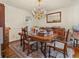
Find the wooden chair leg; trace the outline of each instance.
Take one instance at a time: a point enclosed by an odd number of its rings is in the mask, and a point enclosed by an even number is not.
[[[25,50],[25,43],[23,41],[23,53]]]
[[[27,52],[27,57],[29,55],[30,51],[30,49],[28,49]]]
[[[66,58],[67,52],[64,51],[63,55],[64,53],[64,58]]]
[[[20,38],[20,46],[22,46],[22,43]]]
[[[33,52],[32,47],[33,46],[28,45],[27,56],[31,53]]]

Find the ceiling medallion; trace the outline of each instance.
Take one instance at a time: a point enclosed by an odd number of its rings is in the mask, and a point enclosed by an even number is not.
[[[32,12],[34,18],[38,20],[42,19],[44,17],[45,13],[44,9],[41,5],[42,0],[38,0],[38,6],[35,8],[34,9]]]

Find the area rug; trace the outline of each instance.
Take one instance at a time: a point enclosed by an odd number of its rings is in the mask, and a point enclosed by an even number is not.
[[[20,41],[15,41],[17,42],[14,42],[9,45],[12,50],[20,57],[18,58],[44,58],[44,56],[39,48],[38,51],[35,51],[28,55],[30,56],[27,56],[27,51],[26,49],[23,53],[22,48],[20,45]],[[56,51],[52,49],[51,54],[53,56],[57,58],[64,58],[63,53]],[[68,54],[69,55],[65,57],[67,58],[73,58],[73,55],[74,53],[72,48],[68,48],[67,50]],[[48,52],[48,50],[46,51]],[[48,57],[48,53],[47,54]]]

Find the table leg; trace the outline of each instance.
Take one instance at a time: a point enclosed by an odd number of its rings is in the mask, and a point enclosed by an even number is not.
[[[47,44],[42,42],[41,42],[41,51],[46,59],[47,56],[46,56]],[[42,45],[45,44],[44,46]]]
[[[45,54],[45,59],[47,57],[47,53],[46,52],[47,48],[47,44],[45,42],[45,50],[44,48],[45,52],[44,56]]]
[[[43,45],[42,41],[41,43],[40,41],[41,45],[41,50],[42,52]]]
[[[36,50],[38,50],[38,42],[36,42]]]
[[[50,56],[51,48],[49,46],[49,58]]]

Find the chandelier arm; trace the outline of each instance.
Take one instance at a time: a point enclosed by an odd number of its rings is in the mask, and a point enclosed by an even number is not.
[[[32,13],[34,18],[37,19],[41,19],[44,15],[44,11],[42,7],[41,6],[41,1],[43,0],[38,0],[38,4],[39,3],[37,8],[34,9]]]

